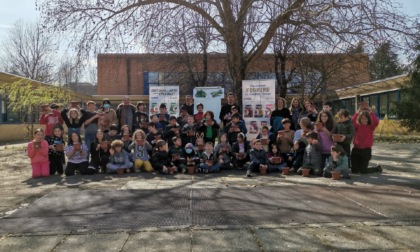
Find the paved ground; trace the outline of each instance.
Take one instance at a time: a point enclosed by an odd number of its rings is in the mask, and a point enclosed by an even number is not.
[[[419,251],[420,215],[420,145],[379,144],[374,150],[374,162],[380,162],[385,168],[383,174],[353,175],[351,180],[334,181],[330,179],[310,177],[270,175],[245,178],[244,172],[234,171],[212,174],[163,176],[155,174],[125,175],[105,175],[62,177],[56,176],[40,179],[31,179],[29,163],[23,150],[0,149],[1,200],[0,205],[0,251],[314,251],[347,250]]]

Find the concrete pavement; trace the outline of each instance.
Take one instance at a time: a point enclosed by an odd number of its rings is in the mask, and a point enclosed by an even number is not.
[[[380,162],[384,167],[383,174],[353,175],[351,180],[334,181],[330,179],[310,177],[270,175],[245,178],[243,171],[230,171],[217,174],[208,174],[164,176],[155,174],[125,175],[103,175],[63,177],[56,176],[40,179],[30,179],[30,167],[23,150],[0,150],[1,201],[0,206],[0,251],[295,251],[374,250],[419,251],[420,243],[417,237],[420,230],[420,168],[419,145],[378,144],[374,150],[373,162]]]

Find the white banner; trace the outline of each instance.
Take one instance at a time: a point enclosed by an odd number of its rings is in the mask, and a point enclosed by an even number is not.
[[[194,88],[193,92],[194,104],[195,108],[194,109],[194,114],[198,113],[197,108],[196,109],[197,104],[202,103],[204,108],[203,109],[204,113],[205,112],[209,110],[213,112],[216,120],[219,116],[221,108],[221,100],[224,96],[224,90],[222,87],[218,86],[216,87],[198,87]]]
[[[179,115],[179,86],[149,86],[149,95],[150,115],[154,114],[159,113],[159,108],[161,104],[166,104],[168,114],[172,116],[172,115],[177,116]]]
[[[250,140],[256,137],[260,132],[261,126],[267,125],[270,129],[270,122],[271,112],[275,110],[275,80],[242,80],[242,92],[243,102],[242,115],[248,130],[247,138]]]

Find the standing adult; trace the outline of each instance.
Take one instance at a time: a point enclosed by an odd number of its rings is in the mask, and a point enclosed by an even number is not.
[[[305,117],[309,118],[312,123],[316,122],[318,116],[318,112],[313,102],[309,100],[305,100],[304,103],[304,107],[302,111],[300,112],[298,121],[299,120],[300,122],[300,119]]]
[[[43,125],[45,125],[45,137],[50,136],[48,137],[52,137],[54,136],[53,131],[54,126],[58,124],[62,126],[63,126],[63,120],[60,113],[58,104],[52,103],[48,109],[48,105],[42,107],[43,110],[38,122]]]
[[[123,99],[122,103],[118,106],[116,111],[118,122],[119,127],[120,129],[123,125],[127,125],[129,127],[129,131],[132,132],[135,127],[135,120],[136,107],[132,104],[130,99],[128,96],[124,96]]]
[[[300,113],[302,110],[302,106],[299,99],[297,98],[293,98],[289,109],[291,114],[292,120],[291,118],[292,124],[292,129],[296,130],[300,129],[299,118]]]
[[[280,97],[279,99],[278,97],[276,104],[276,108],[271,114],[270,121],[271,131],[276,134],[279,130],[283,130],[282,120],[286,118],[292,120],[291,114],[289,109],[286,108],[286,101],[284,98]]]
[[[104,115],[99,118],[99,128],[100,128],[102,132],[106,133],[110,130],[110,126],[113,124],[117,124],[118,121],[117,116],[115,110],[111,108],[111,103],[109,99],[108,98],[104,98],[100,109],[100,113]]]
[[[99,127],[98,126],[98,118],[101,116],[97,113],[96,108],[97,110],[96,103],[93,101],[89,101],[86,103],[88,111],[86,111],[84,125],[85,143],[88,148],[90,148],[91,143],[95,140],[96,133]]]
[[[186,95],[185,98],[185,103],[181,106],[185,106],[187,110],[189,116],[190,115],[194,115],[194,101],[192,95]]]
[[[220,112],[219,118],[223,123],[224,127],[226,127],[226,124],[230,122],[232,114],[231,111],[232,106],[236,106],[239,107],[236,103],[236,97],[234,93],[233,92],[229,92],[227,96],[227,104],[223,105]]]

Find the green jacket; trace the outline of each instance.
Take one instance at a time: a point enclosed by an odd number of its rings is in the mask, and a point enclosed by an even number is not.
[[[341,122],[336,123],[334,128],[332,132],[332,134],[341,134],[346,136],[345,140],[341,143],[350,145],[353,139],[355,133],[355,129],[351,119],[350,118],[346,121],[341,123]]]

